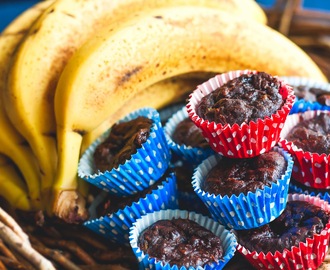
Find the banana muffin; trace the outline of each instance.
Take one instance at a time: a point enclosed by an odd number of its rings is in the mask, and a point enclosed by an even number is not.
[[[103,201],[97,208],[98,217],[99,216],[103,216],[108,215],[108,216],[117,211],[120,209],[124,209],[125,207],[137,202],[142,198],[146,197],[146,195],[151,193],[152,191],[157,189],[158,187],[162,185],[162,183],[168,182],[170,174],[173,173],[172,170],[167,170],[165,174],[158,180],[147,188],[135,194],[129,195],[131,196],[120,197],[113,194],[107,194]]]
[[[237,123],[238,125],[252,121],[256,122],[258,119],[262,119],[275,113],[283,106],[284,102],[281,93],[280,95],[281,82],[276,78],[264,72],[259,72],[255,74],[243,74],[229,81],[202,98],[196,109],[196,112],[198,116],[211,122],[219,123],[223,125],[228,124],[232,125]]]
[[[193,147],[205,148],[210,147],[209,145],[203,136],[200,129],[192,122],[190,118],[185,118],[185,119],[178,123],[172,135],[172,138],[174,142],[180,145],[184,144],[185,145]]]
[[[288,134],[285,139],[292,142],[296,146],[300,148],[304,151],[321,154],[325,153],[327,156],[330,152],[330,114],[323,112],[310,119],[302,119]]]
[[[120,164],[124,164],[126,160],[130,159],[132,154],[136,153],[137,149],[141,148],[142,144],[147,141],[149,136],[152,123],[151,119],[141,116],[140,116],[132,120],[125,122],[118,123],[113,126],[109,135],[106,140],[102,143],[95,149],[94,158],[95,168],[100,171],[104,171],[109,170],[109,171],[113,168],[117,168]]]
[[[307,238],[312,238],[314,234],[320,234],[321,232],[329,221],[330,217],[330,213],[324,210],[320,207],[306,201],[300,201],[289,201],[283,213],[275,220],[261,227],[249,230],[243,230],[237,231],[238,240],[239,244],[252,251],[267,253],[272,251],[273,255],[276,251],[282,252],[285,248],[289,250],[294,246],[298,246],[300,242],[305,242]]]
[[[255,157],[247,159],[232,159],[223,157],[208,173],[202,186],[203,190],[209,193],[223,196],[227,195],[229,196],[233,194],[238,195],[242,193],[247,194],[249,191],[254,192],[258,189],[262,189],[266,186],[271,186],[271,184],[275,182],[284,174],[287,167],[287,163],[283,155],[275,151],[271,151]]]
[[[200,266],[217,261],[222,260],[224,252],[223,248],[221,244],[221,239],[210,231],[192,220],[180,218],[174,218],[171,220],[158,220],[147,228],[139,235],[138,242],[140,249],[149,255],[149,256],[168,263],[171,265],[184,266],[187,268]]]
[[[317,87],[311,87],[307,85],[299,85],[293,87],[294,91],[295,94],[298,99],[303,99],[312,102],[317,102],[321,104],[322,105],[330,106],[330,92],[321,88]]]

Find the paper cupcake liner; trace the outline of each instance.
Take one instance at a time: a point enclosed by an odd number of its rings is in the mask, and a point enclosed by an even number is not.
[[[244,74],[258,73],[257,71],[243,70],[238,70],[218,75],[210,79],[206,82],[198,86],[190,96],[187,106],[188,115],[202,131],[204,136],[206,137],[211,147],[218,153],[226,157],[239,158],[246,158],[253,157],[266,152],[275,146],[279,138],[280,132],[287,117],[292,107],[295,97],[291,87],[282,82],[280,93],[286,101],[281,109],[269,117],[263,119],[259,119],[256,123],[252,121],[248,123],[229,125],[230,124],[223,125],[210,122],[199,117],[195,111],[202,98],[230,80]]]
[[[286,249],[282,252],[277,251],[273,255],[270,251],[266,254],[262,252],[250,251],[239,244],[237,250],[257,269],[301,269],[303,270],[316,269],[321,265],[324,260],[328,250],[330,231],[330,221],[320,234],[315,234],[313,238],[308,238],[305,243],[300,243],[299,247],[292,247],[291,250]],[[289,194],[288,199],[289,201],[298,200],[308,201],[330,212],[329,204],[319,198],[301,194]]]
[[[238,230],[256,228],[268,223],[276,218],[282,213],[286,206],[289,185],[293,163],[291,156],[287,152],[280,148],[274,147],[275,150],[283,155],[288,164],[284,175],[269,187],[267,186],[263,189],[258,189],[254,192],[242,193],[237,196],[234,194],[230,196],[224,196],[213,194],[203,191],[202,187],[204,179],[208,173],[222,158],[220,155],[213,155],[208,158],[199,165],[194,173],[192,183],[194,190],[208,208],[213,218],[217,220],[226,227]]]
[[[163,125],[164,127],[169,118],[171,118],[173,114],[174,114],[182,108],[185,104],[184,102],[180,102],[168,106],[160,110],[159,111],[160,118]]]
[[[282,79],[289,85],[294,87],[303,86],[309,87],[312,88],[317,88],[321,89],[330,93],[330,83],[327,83],[314,80],[310,78],[298,77],[294,77],[288,76],[290,77],[279,77]],[[311,101],[303,99],[300,99],[296,98],[292,108],[290,112],[290,114],[302,112],[309,110],[330,110],[330,106],[323,105],[316,101]]]
[[[140,233],[145,229],[157,221],[160,220],[176,218],[182,218],[192,220],[209,230],[219,237],[220,237],[224,251],[223,261],[215,262],[210,265],[205,265],[204,268],[200,267],[189,267],[189,270],[200,269],[222,269],[233,256],[235,252],[237,244],[236,238],[234,234],[218,223],[210,218],[197,213],[183,210],[161,210],[146,215],[136,221],[130,229],[130,244],[139,262],[139,269],[150,269],[173,270],[175,269],[186,270],[187,268],[183,266],[180,268],[175,265],[170,265],[149,257],[150,256],[139,249],[138,244],[138,238]]]
[[[168,144],[171,150],[179,157],[193,164],[198,164],[202,161],[209,156],[215,152],[209,147],[205,148],[188,146],[183,144],[181,145],[173,141],[172,136],[174,132],[176,127],[180,122],[189,117],[185,106],[182,106],[174,115],[169,118],[164,127],[165,136]]]
[[[295,193],[308,195],[316,197],[318,197],[323,200],[328,201],[326,202],[330,203],[330,190],[324,189],[323,191],[317,190],[313,191],[303,187],[296,185],[292,179],[291,179],[289,187],[289,193]]]
[[[97,146],[105,140],[109,134],[111,130],[109,130],[101,136],[85,151],[80,160],[78,167],[78,176],[101,189],[119,196],[125,196],[133,194],[143,190],[157,181],[164,173],[168,168],[171,157],[170,151],[166,141],[165,135],[161,124],[158,112],[154,109],[150,108],[143,108],[131,113],[119,122],[126,122],[140,116],[144,116],[153,120],[149,137],[145,143],[137,151],[131,158],[117,168],[113,168],[112,170],[103,172],[95,172],[93,158],[94,152]]]
[[[126,206],[125,208],[113,213],[112,214],[86,221],[83,225],[89,229],[106,238],[114,242],[129,245],[129,229],[134,221],[143,215],[156,211],[166,209],[174,209],[178,208],[178,197],[175,173],[171,173],[158,187],[144,197],[139,199],[139,201]]]
[[[285,139],[294,126],[298,124],[302,115],[303,119],[311,119],[319,115],[322,111],[306,111],[306,112],[289,115],[280,135],[280,139],[278,144],[286,150],[292,155],[294,162],[292,177],[297,181],[309,187],[325,189],[330,189],[330,155],[322,154],[320,155],[316,153],[305,151],[297,147],[291,142]],[[330,113],[330,111],[323,111],[324,112]]]

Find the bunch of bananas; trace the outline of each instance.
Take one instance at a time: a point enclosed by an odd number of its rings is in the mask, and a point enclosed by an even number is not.
[[[1,175],[0,194],[17,208],[27,210],[44,210],[69,222],[79,222],[86,219],[85,198],[88,192],[85,182],[79,181],[77,174],[77,167],[80,155],[93,140],[128,112],[144,106],[151,106],[159,109],[194,89],[197,83],[207,79],[212,74],[238,69],[253,69],[265,71],[275,75],[311,77],[324,82],[325,77],[315,63],[297,46],[284,36],[268,27],[264,11],[252,0],[46,0],[23,13],[8,26],[0,36],[0,93],[1,124],[0,146],[1,158],[0,169]]]

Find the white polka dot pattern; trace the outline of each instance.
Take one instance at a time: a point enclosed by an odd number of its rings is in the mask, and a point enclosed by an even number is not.
[[[136,153],[132,155],[131,159],[127,160],[125,164],[121,165],[117,168],[113,169],[109,172],[101,172],[95,173],[93,163],[93,154],[96,148],[108,135],[110,130],[104,134],[88,148],[81,158],[78,167],[78,173],[79,177],[98,187],[103,190],[114,193],[118,196],[127,196],[138,192],[148,187],[150,182],[160,178],[167,169],[170,161],[171,155],[159,117],[158,113],[155,109],[147,108],[143,108],[130,114],[119,122],[127,121],[135,118],[140,115],[145,116],[153,120],[150,135],[148,139]]]
[[[314,238],[308,238],[306,242],[294,247],[290,250],[278,251],[274,254],[270,253],[258,253],[254,251],[250,251],[239,244],[237,250],[257,269],[290,269],[295,270],[301,269],[306,270],[313,269],[317,269],[321,264],[325,258],[328,249],[330,232],[330,220],[329,222],[320,234],[314,234]],[[288,194],[288,201],[297,200],[305,200],[319,206],[328,211],[330,210],[330,206],[327,202],[322,200],[319,198],[302,194]]]
[[[258,227],[267,223],[280,215],[286,206],[289,184],[293,163],[292,159],[288,153],[280,148],[276,147],[273,149],[283,154],[288,164],[286,172],[276,183],[273,183],[271,187],[266,187],[255,192],[248,192],[245,196],[245,194],[227,196],[221,197],[223,196],[208,193],[202,190],[201,186],[204,179],[209,171],[216,163],[221,161],[221,156],[216,154],[206,159],[198,166],[193,175],[193,179],[192,183],[194,190],[207,207],[209,210],[213,218],[231,228],[238,229],[248,229]]]
[[[144,214],[163,209],[174,208],[178,208],[178,194],[175,175],[173,173],[167,178],[167,182],[163,181],[161,186],[145,196],[144,198],[140,198],[138,202],[132,204],[108,216],[105,216],[84,222],[84,226],[112,241],[128,245],[129,244],[128,239],[129,229],[133,222]]]
[[[201,148],[188,146],[184,145],[180,145],[176,143],[172,140],[172,135],[178,123],[187,118],[188,118],[188,114],[185,106],[184,106],[170,118],[169,118],[164,127],[165,136],[170,149],[180,157],[181,157],[185,160],[194,164],[199,164],[203,160],[212,154],[215,152],[211,148]],[[214,135],[217,136],[217,134]]]
[[[285,82],[294,87],[296,86],[300,86],[302,85],[307,87],[308,88],[317,88],[330,92],[330,83],[325,82],[317,81],[311,78],[303,77],[296,77],[288,76],[286,77],[281,77]],[[302,99],[296,100],[298,99],[296,99],[290,112],[290,114],[298,113],[300,112],[304,112],[308,110],[322,110],[326,109],[329,110],[330,106],[322,105],[320,103],[316,102],[309,101]]]
[[[299,114],[292,114],[288,116],[284,126],[280,135],[280,141],[277,143],[291,154],[294,160],[294,169],[292,173],[293,178],[297,181],[303,184],[314,188],[321,189],[325,189],[330,186],[330,179],[328,176],[330,169],[330,154],[328,155],[324,154],[320,155],[316,153],[306,152],[301,149],[296,147],[293,143],[285,139],[287,135],[294,126],[299,123],[300,119],[310,119],[322,112],[320,111],[307,111],[302,113],[302,118],[299,117]]]
[[[201,85],[191,94],[187,106],[188,115],[203,132],[204,137],[208,138],[210,144],[214,151],[228,157],[245,158],[249,158],[260,154],[261,151],[268,151],[276,144],[279,139],[280,133],[287,116],[291,110],[295,97],[291,87],[282,83],[281,94],[286,97],[283,107],[275,114],[270,117],[258,120],[257,122],[244,123],[239,126],[237,124],[231,125],[223,125],[210,122],[199,117],[196,112],[196,108],[202,98],[216,89],[218,85],[222,85],[231,79],[240,76],[241,74],[254,73],[257,71],[243,70],[245,71],[236,71],[217,75]]]
[[[213,262],[204,267],[199,266],[195,267],[190,266],[188,270],[213,269],[222,269],[233,256],[236,250],[237,242],[234,234],[218,223],[210,218],[197,213],[183,210],[166,210],[164,211],[157,211],[150,213],[136,221],[131,228],[129,236],[130,241],[130,245],[139,263],[139,269],[156,269],[167,270],[188,269],[188,268],[161,262],[149,257],[149,255],[142,252],[138,246],[138,237],[141,232],[156,221],[165,219],[180,218],[192,220],[209,230],[217,236],[219,237],[223,246],[223,258],[217,262]]]

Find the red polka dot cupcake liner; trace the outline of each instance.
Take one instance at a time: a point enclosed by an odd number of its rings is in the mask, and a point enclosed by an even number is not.
[[[325,154],[321,154],[304,151],[300,148],[299,148],[292,142],[285,139],[295,125],[297,125],[302,119],[306,119],[306,120],[314,118],[322,112],[330,113],[330,111],[322,111],[319,110],[315,111],[306,111],[306,112],[289,115],[280,135],[279,145],[286,150],[291,154],[294,161],[294,164],[292,172],[292,176],[296,181],[301,183],[309,187],[321,189],[330,189],[330,180],[329,176],[330,168],[330,155]]]
[[[288,270],[299,269],[303,270],[316,269],[321,265],[324,260],[328,250],[330,231],[330,220],[320,234],[314,234],[314,238],[307,238],[305,242],[300,243],[299,246],[294,246],[289,250],[285,248],[283,252],[277,251],[273,254],[271,252],[265,253],[261,252],[251,251],[238,244],[237,250],[257,269],[284,269]],[[298,200],[307,201],[315,205],[319,206],[326,211],[330,211],[330,205],[325,201],[319,198],[303,194],[289,194],[288,201]]]
[[[283,98],[284,102],[283,106],[274,114],[263,119],[258,119],[257,122],[251,121],[248,123],[230,125],[230,124],[223,125],[219,123],[210,122],[197,116],[196,109],[202,98],[229,81],[244,74],[255,74],[259,71],[243,70],[238,70],[218,75],[212,78],[197,87],[190,96],[188,104],[186,105],[189,116],[200,129],[214,151],[226,157],[239,158],[250,158],[266,152],[275,146],[279,139],[280,134],[287,116],[292,108],[295,97],[292,88],[279,79],[281,83],[280,92]]]

